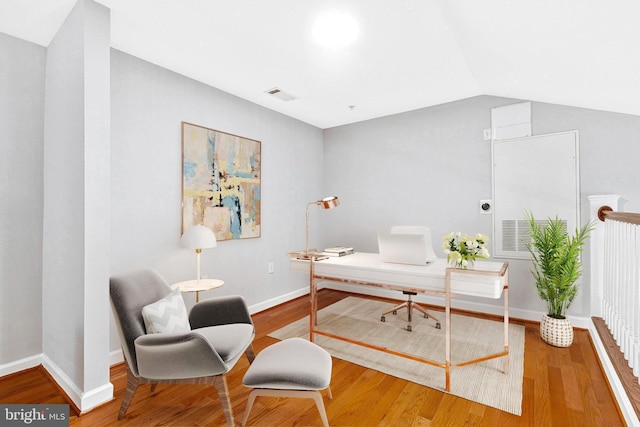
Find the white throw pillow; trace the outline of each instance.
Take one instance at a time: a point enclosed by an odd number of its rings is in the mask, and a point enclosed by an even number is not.
[[[147,333],[180,332],[186,332],[191,330],[185,304],[179,289],[175,289],[165,297],[158,301],[143,307],[142,313]]]

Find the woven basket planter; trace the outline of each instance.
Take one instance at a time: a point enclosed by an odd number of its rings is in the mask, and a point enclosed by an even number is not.
[[[548,344],[558,347],[569,347],[572,343],[574,334],[573,333],[573,327],[568,319],[558,319],[547,316],[549,315],[544,315],[540,324],[540,333],[542,340]]]

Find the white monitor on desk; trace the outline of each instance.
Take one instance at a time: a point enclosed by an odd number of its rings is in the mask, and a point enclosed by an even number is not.
[[[431,233],[429,228],[425,226],[393,226],[391,229],[391,234],[418,234],[424,236],[424,240],[426,260],[428,262],[432,262],[437,259],[432,246]]]
[[[380,258],[381,262],[390,263],[406,264],[417,265],[424,265],[428,264],[425,248],[425,243],[424,236],[420,234],[379,234],[378,239]]]

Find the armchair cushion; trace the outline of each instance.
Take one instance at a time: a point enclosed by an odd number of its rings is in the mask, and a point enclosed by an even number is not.
[[[214,348],[224,362],[228,364],[233,364],[241,356],[252,341],[254,337],[254,329],[252,324],[239,323],[237,324],[232,324],[201,328],[193,331],[194,333],[199,334],[208,341],[210,345]]]
[[[137,338],[135,344],[140,374],[145,378],[158,379],[175,379],[194,378],[224,374],[232,368],[250,344],[254,336],[253,326],[246,324],[238,324],[202,328],[186,333],[165,333],[144,335]]]
[[[151,304],[146,305],[142,309],[142,315],[147,333],[182,332],[187,332],[191,330],[185,304],[179,289],[175,289],[165,297]]]
[[[189,314],[189,321],[192,329],[196,329],[211,326],[216,326],[228,324],[244,323],[254,325],[244,299],[238,295],[232,295],[213,298],[199,302],[193,306]]]

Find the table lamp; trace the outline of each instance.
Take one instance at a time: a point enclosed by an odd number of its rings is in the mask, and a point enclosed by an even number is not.
[[[306,237],[305,256],[308,257],[309,251],[309,206],[313,205],[317,205],[324,209],[331,209],[339,206],[339,200],[337,196],[329,196],[331,197],[326,197],[320,200],[308,203],[306,209]]]
[[[217,243],[215,235],[211,229],[203,225],[195,225],[186,230],[186,231],[182,236],[180,244],[183,247],[189,249],[195,249],[197,261],[197,280],[200,280],[201,276],[200,261],[200,255],[203,249],[216,247]]]

